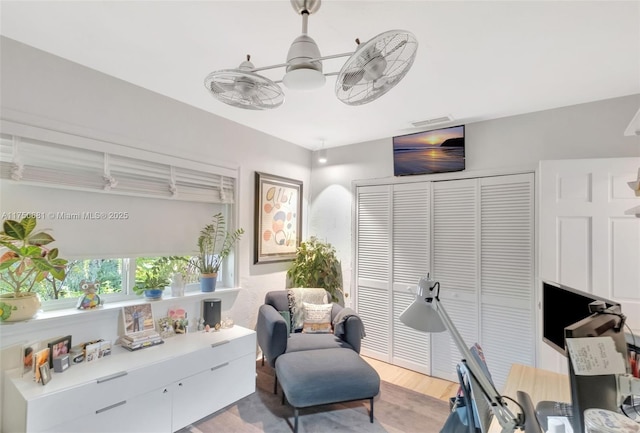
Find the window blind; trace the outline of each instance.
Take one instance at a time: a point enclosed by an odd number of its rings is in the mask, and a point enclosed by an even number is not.
[[[170,163],[154,160],[152,152],[148,152],[145,159],[109,152],[103,152],[90,148],[85,148],[2,133],[0,137],[0,178],[33,185],[93,191],[142,197],[159,198],[209,203],[234,203],[236,178],[218,173],[214,167],[209,171],[188,167],[190,161],[164,157]]]

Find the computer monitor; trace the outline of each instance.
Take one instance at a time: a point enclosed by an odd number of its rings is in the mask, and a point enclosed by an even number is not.
[[[600,408],[618,412],[617,380],[616,375],[580,376],[575,374],[570,356],[568,356],[573,414],[573,432],[584,432],[584,410],[591,408]],[[616,349],[623,358],[626,365],[627,373],[630,372],[630,368],[627,355],[627,345],[623,328],[624,323],[619,305],[615,305],[601,312],[595,313],[565,328],[565,338],[603,337],[607,336],[613,339]]]
[[[616,302],[560,284],[549,281],[543,281],[542,294],[542,340],[560,353],[566,356],[564,333],[565,328],[591,315],[589,308],[589,304],[595,301],[602,301],[609,307],[620,304]]]

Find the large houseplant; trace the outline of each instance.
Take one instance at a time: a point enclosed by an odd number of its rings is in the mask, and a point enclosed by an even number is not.
[[[311,237],[306,241],[302,242],[298,248],[293,262],[287,272],[288,279],[287,284],[290,287],[325,288],[331,294],[333,302],[344,304],[344,297],[342,287],[343,282],[342,277],[341,265],[336,253],[335,249],[330,243],[322,241],[315,237]]]
[[[224,217],[222,213],[217,213],[212,218],[212,222],[204,226],[200,232],[197,243],[199,250],[199,254],[193,258],[191,262],[192,266],[200,272],[201,291],[206,292],[210,292],[215,290],[215,285],[219,269],[224,259],[228,257],[231,252],[233,247],[245,231],[241,228],[231,232],[226,230],[226,225]]]
[[[50,277],[54,280],[63,281],[66,275],[67,260],[58,257],[58,249],[46,247],[54,241],[53,237],[44,231],[36,231],[37,221],[35,217],[27,216],[20,221],[8,220],[3,221],[3,230],[0,234],[0,279],[2,289],[12,291],[0,295],[0,321],[17,321],[29,319],[35,315],[40,307],[40,301],[37,294],[33,292],[36,284]]]

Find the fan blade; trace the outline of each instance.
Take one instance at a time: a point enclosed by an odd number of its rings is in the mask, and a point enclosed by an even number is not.
[[[357,84],[363,77],[365,72],[363,68],[351,71],[346,72],[343,76],[342,83],[342,90],[347,91]]]

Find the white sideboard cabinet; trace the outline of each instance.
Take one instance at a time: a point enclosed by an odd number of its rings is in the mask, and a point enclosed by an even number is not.
[[[112,355],[93,362],[74,365],[63,373],[54,373],[51,382],[44,386],[33,381],[30,375],[21,376],[20,372],[8,372],[5,381],[2,429],[3,433],[28,432],[174,432],[254,392],[255,386],[256,335],[254,331],[236,326],[217,332],[201,332],[175,336],[166,340],[164,344],[132,352],[115,345]]]

